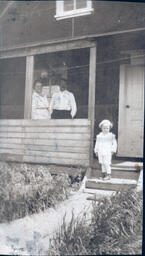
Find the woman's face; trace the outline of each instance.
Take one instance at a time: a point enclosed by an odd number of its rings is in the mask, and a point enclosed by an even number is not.
[[[35,91],[39,94],[43,93],[42,92],[42,84],[39,82],[38,81],[35,85]]]

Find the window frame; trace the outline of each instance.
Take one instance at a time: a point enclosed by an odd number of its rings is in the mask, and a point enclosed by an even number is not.
[[[81,8],[76,9],[68,11],[64,11],[64,1],[66,0],[57,0],[56,3],[56,15],[54,17],[57,19],[55,20],[60,20],[69,18],[81,16],[88,15],[92,13],[94,9],[92,7],[92,0],[87,0],[87,7]],[[76,3],[77,0],[72,0]]]

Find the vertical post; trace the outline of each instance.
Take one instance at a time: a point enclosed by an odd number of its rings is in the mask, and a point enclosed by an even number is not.
[[[90,163],[90,167],[94,166],[93,165],[93,156],[94,138],[94,133],[95,115],[95,96],[96,78],[96,55],[97,49],[96,51],[96,46],[90,48],[90,58],[89,75],[89,96],[88,113],[88,118],[91,122],[91,133],[90,150],[90,158],[89,156]]]
[[[33,82],[34,66],[34,56],[27,56],[26,59],[26,72],[25,89],[25,96],[24,115],[24,119],[31,119],[32,102],[32,96]]]

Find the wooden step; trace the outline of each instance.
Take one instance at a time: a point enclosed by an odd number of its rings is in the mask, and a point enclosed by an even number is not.
[[[111,164],[111,166],[112,168],[122,170],[122,171],[125,170],[139,171],[139,170],[143,169],[143,163],[141,162],[129,162],[125,161],[127,162],[123,162],[115,164]]]
[[[112,173],[111,174],[112,178],[125,179],[123,178],[127,179],[131,179],[138,180],[140,172],[139,171],[123,170],[116,169],[112,169]],[[101,170],[98,170],[92,169],[91,176],[91,178],[97,178],[101,177]]]
[[[118,179],[114,178],[113,180],[113,178],[110,180],[104,180],[94,179],[90,179],[86,180],[85,184],[85,188],[94,189],[107,190],[111,190],[116,191],[124,189],[123,190],[130,188],[135,188],[137,184],[137,181],[136,180],[122,179]]]

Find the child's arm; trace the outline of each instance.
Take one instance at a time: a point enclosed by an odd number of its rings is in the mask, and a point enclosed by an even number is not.
[[[99,147],[98,143],[98,139],[96,135],[96,141],[94,151],[94,152],[97,156],[98,150],[98,145]]]
[[[117,142],[114,134],[113,133],[112,144],[112,150],[111,148],[112,154],[115,153],[116,153],[117,149]]]

